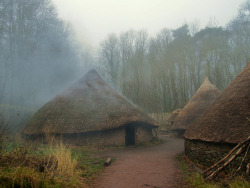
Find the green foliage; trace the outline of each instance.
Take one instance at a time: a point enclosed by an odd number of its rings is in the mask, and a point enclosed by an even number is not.
[[[249,188],[250,186],[250,182],[240,177],[236,177],[238,178],[235,178],[233,182],[229,183],[229,187],[232,188]]]
[[[218,185],[213,183],[209,183],[205,182],[205,181],[201,174],[197,173],[192,173],[192,175],[191,176],[187,178],[187,182],[190,184],[188,185],[199,188],[220,188],[220,185]]]
[[[78,166],[80,169],[81,176],[84,178],[87,183],[91,183],[92,180],[98,175],[102,172],[104,166],[105,160],[105,158],[100,157],[99,152],[95,150],[91,150],[85,147],[80,148],[82,149],[76,148],[75,147],[72,151],[72,155],[77,158],[79,162],[78,165]]]
[[[177,158],[178,164],[181,169],[182,169],[186,176],[187,174],[188,176],[189,171],[189,167],[185,161],[184,161],[182,157],[184,156],[182,155],[178,155]]]
[[[204,179],[201,174],[193,172],[190,170],[190,166],[188,164],[184,159],[184,155],[178,155],[177,158],[179,167],[181,168],[184,174],[185,181],[187,182],[189,186],[193,187],[202,188],[215,188],[220,187],[214,184],[206,183],[204,180]]]

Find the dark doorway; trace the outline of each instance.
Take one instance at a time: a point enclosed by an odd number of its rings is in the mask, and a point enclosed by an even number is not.
[[[126,146],[136,145],[135,144],[135,126],[129,125],[131,126],[126,126],[125,129],[125,140]]]

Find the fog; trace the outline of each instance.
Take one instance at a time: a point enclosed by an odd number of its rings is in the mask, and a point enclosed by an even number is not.
[[[91,67],[89,62],[94,63],[89,51],[77,42],[74,38],[74,32],[68,24],[58,18],[56,9],[49,0],[33,0],[23,1],[15,0],[11,1],[3,0],[0,3],[0,47],[1,51],[0,56],[0,113],[6,115],[11,122],[22,122],[45,103],[78,78]]]
[[[222,91],[243,68],[249,60],[249,1],[217,0],[200,1],[196,0],[188,1],[142,0],[134,1],[130,0],[118,1],[112,0],[108,1],[82,0],[40,0],[14,1],[0,0],[0,106],[1,114],[8,114],[9,119],[15,120],[20,117],[19,124],[23,125],[28,118],[39,108],[86,73],[90,69],[94,68],[116,89],[127,98],[147,112],[169,112],[179,107],[183,107],[199,87],[206,75]]]
[[[85,44],[88,43],[94,48],[98,48],[99,43],[110,33],[116,33],[118,34],[129,29],[136,29],[134,30],[146,29],[152,37],[155,35],[164,27],[175,29],[185,23],[189,23],[198,22],[200,27],[205,27],[210,21],[215,19],[216,24],[220,26],[225,26],[233,17],[237,15],[237,7],[245,0],[201,0],[135,0],[137,1],[129,0],[70,0],[72,1],[64,0],[52,0],[58,9],[59,17],[66,21],[71,23],[77,35],[78,40]]]

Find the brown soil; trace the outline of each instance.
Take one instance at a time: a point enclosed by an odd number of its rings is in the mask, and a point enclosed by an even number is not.
[[[108,156],[116,160],[109,166],[105,168],[103,174],[97,179],[96,183],[91,187],[98,188],[136,188],[140,187],[157,188],[180,187],[181,177],[181,172],[177,164],[176,156],[184,151],[184,140],[179,138],[172,138],[165,136],[161,136],[162,139],[164,139],[164,143],[155,146],[139,147],[135,147],[137,146],[127,148],[124,150],[111,152]]]

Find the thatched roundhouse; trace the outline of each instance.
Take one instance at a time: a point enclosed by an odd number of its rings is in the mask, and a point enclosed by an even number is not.
[[[167,121],[172,125],[173,125],[175,119],[178,114],[180,113],[181,109],[179,108],[175,110],[169,115],[169,116]]]
[[[207,107],[219,97],[221,93],[215,86],[211,84],[207,76],[204,81],[193,97],[190,100],[187,104],[178,114],[175,119],[172,128],[171,126],[171,130],[175,132],[177,136],[178,136],[182,137],[187,128],[205,111]]]
[[[142,142],[146,142],[152,140],[152,129],[158,127],[155,121],[122,96],[104,81],[95,70],[92,70],[69,88],[58,95],[39,109],[29,121],[22,132],[27,138],[42,138],[47,135],[52,135],[58,137],[62,137],[64,142],[75,144],[93,144],[116,145],[133,145]]]
[[[250,114],[250,64],[249,62],[240,74],[231,82],[218,99],[211,105],[207,109],[199,119],[193,124],[188,128],[184,135],[185,139],[185,152],[191,159],[196,160],[206,165],[210,165],[220,159],[224,156],[236,145],[246,139],[250,134],[250,120],[249,122]]]

